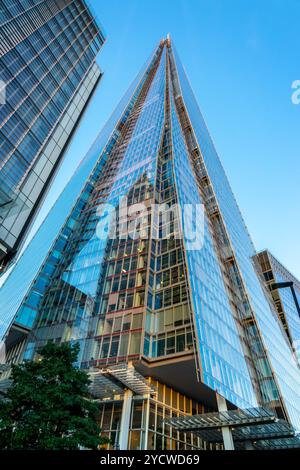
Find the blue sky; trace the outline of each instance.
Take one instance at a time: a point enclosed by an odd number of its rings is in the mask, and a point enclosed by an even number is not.
[[[300,15],[300,0],[206,0],[89,0],[107,35],[107,41],[97,60],[104,72],[104,77],[67,155],[34,228],[40,223],[123,94],[160,39],[170,33],[185,67],[248,227],[257,249],[268,248],[300,279],[300,251],[298,247],[300,235],[300,191],[299,187],[300,171],[299,139],[300,107],[292,104],[292,82],[300,77],[299,19]]]

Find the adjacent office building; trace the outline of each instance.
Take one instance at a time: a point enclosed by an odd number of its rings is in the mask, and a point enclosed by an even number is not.
[[[18,253],[27,232],[56,171],[73,134],[102,75],[95,59],[104,42],[104,35],[84,0],[29,0],[2,0],[0,6],[0,82],[5,89],[2,93],[0,108],[0,275]]]
[[[265,250],[254,256],[258,271],[262,276],[262,281],[270,292],[279,318],[300,364],[300,281],[288,271],[286,267],[267,250]]]
[[[205,448],[218,444],[218,438],[191,432],[223,422],[240,425],[247,420],[239,415],[219,415],[207,423],[198,417],[206,411],[268,407],[280,421],[280,429],[261,427],[259,432],[247,429],[247,439],[259,440],[268,436],[290,436],[289,424],[300,429],[300,372],[290,344],[287,340],[269,295],[261,283],[252,259],[255,250],[176,50],[169,37],[160,43],[123,98],[0,291],[1,332],[7,344],[7,364],[38,357],[39,347],[47,341],[80,343],[78,365],[90,373],[92,380],[92,392],[99,400],[99,423],[103,432],[111,439],[110,448],[131,449],[182,449]],[[266,422],[269,415],[254,411],[248,414],[249,422]],[[187,416],[188,420],[177,425],[169,419],[183,419]],[[282,445],[269,440],[263,445]],[[198,211],[199,219],[190,215]],[[244,439],[241,432],[235,439]],[[2,377],[10,376],[7,369]]]

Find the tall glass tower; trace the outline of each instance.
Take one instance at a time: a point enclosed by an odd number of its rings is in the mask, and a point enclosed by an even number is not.
[[[38,357],[38,348],[48,340],[58,342],[78,342],[80,346],[78,365],[88,371],[93,379],[93,391],[100,398],[99,419],[102,430],[110,437],[115,447],[137,449],[187,449],[202,446],[198,436],[174,430],[164,421],[167,417],[198,413],[217,408],[218,396],[222,396],[228,407],[250,408],[260,405],[271,407],[278,415],[300,428],[300,371],[268,293],[261,284],[252,260],[255,251],[220,161],[174,46],[169,37],[160,43],[129,89],[2,288],[0,293],[1,329],[6,341],[8,362]]]
[[[29,0],[2,0],[0,6],[0,82],[5,89],[0,104],[0,275],[18,252],[29,228],[75,130],[102,75],[95,59],[104,41],[104,35],[84,0],[49,0],[45,1]]]

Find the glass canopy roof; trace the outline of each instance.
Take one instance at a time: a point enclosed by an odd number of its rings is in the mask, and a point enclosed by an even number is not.
[[[273,449],[300,448],[300,438],[293,427],[283,419],[277,419],[271,410],[264,408],[252,408],[244,410],[232,410],[220,412],[208,413],[201,415],[189,416],[172,418],[164,421],[170,426],[181,431],[197,433],[203,440],[212,443],[223,443],[222,427],[230,427],[232,432],[232,436],[237,448],[241,448],[242,442],[251,442],[254,449]]]
[[[156,389],[151,385],[149,385],[145,378],[130,364],[120,364],[116,365],[89,373],[90,378],[92,382],[90,386],[90,390],[93,396],[100,398],[111,396],[115,394],[123,395],[125,387],[127,388],[136,394],[140,395],[156,393]]]
[[[168,420],[168,424],[177,428],[183,431],[215,429],[225,426],[232,426],[230,427],[243,426],[253,424],[270,423],[275,421],[276,417],[271,410],[264,408],[248,408],[250,409],[238,410],[231,410],[219,412],[207,413],[199,415],[172,418]]]

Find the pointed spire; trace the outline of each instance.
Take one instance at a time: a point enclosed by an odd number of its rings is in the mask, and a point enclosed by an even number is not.
[[[168,47],[172,46],[171,45],[171,37],[169,32],[167,35],[167,37],[166,42]]]

